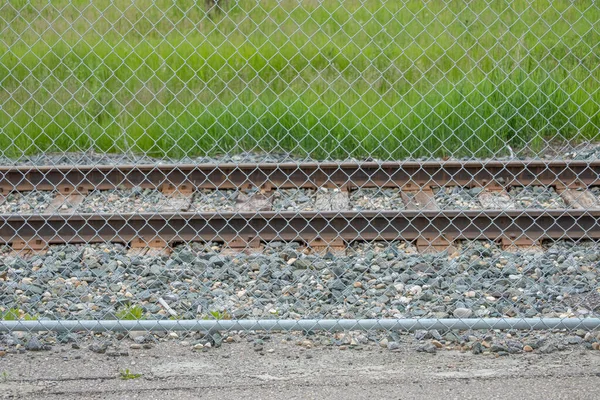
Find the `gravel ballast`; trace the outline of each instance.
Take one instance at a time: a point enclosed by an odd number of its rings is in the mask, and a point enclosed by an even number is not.
[[[351,191],[348,197],[348,208],[353,211],[372,210],[402,210],[405,208],[402,199],[400,189],[393,189],[365,188]],[[286,189],[278,190],[273,192],[273,211],[322,211],[317,200],[318,196],[325,196],[334,193],[340,193],[340,189],[329,189],[325,188],[313,189]]]
[[[368,210],[404,210],[405,206],[399,189],[387,188],[365,188],[352,191],[350,195],[350,203],[351,209],[355,211]]]
[[[106,213],[137,213],[186,211],[207,212],[230,212],[239,210],[246,204],[244,211],[253,211],[251,197],[258,190],[218,190],[202,189],[189,195],[177,194],[173,197],[158,190],[136,188],[99,191],[93,191],[85,196],[80,204],[71,202],[66,199],[54,209],[48,209],[56,194],[55,192],[13,192],[5,196],[0,204],[0,213],[32,213],[55,212]],[[348,210],[356,211],[371,210],[384,210],[399,211],[407,209],[406,203],[414,193],[408,192],[403,194],[400,189],[390,188],[366,188],[354,190],[348,194],[338,189],[329,189],[325,188],[313,189],[300,188],[274,190],[271,194],[261,195],[266,200],[259,204],[262,211],[270,210],[281,212]],[[433,189],[434,198],[438,208],[445,210],[524,209],[558,209],[571,208],[552,187],[513,187],[508,192],[484,191],[480,188],[446,187]],[[590,190],[597,198],[600,193],[600,189],[595,187]]]
[[[384,159],[380,160],[370,157],[360,159],[349,157],[318,159],[308,156],[300,156],[291,154],[268,152],[242,152],[238,154],[227,154],[210,156],[161,158],[143,154],[123,153],[104,153],[91,151],[83,152],[42,153],[13,158],[0,156],[0,165],[15,166],[81,165],[166,164],[235,163],[285,163],[312,162],[362,162],[366,161],[383,162],[395,160]],[[497,153],[492,159],[505,161],[516,160],[559,160],[564,159],[571,160],[600,160],[600,145],[596,143],[584,143],[575,145],[572,143],[566,142],[549,144],[544,148],[535,153],[526,148],[520,149],[506,149]],[[483,160],[479,158],[469,157],[458,158],[450,156],[443,158],[427,157],[408,157],[400,161],[462,161]]]
[[[570,208],[552,187],[513,187],[508,192],[485,191],[481,188],[468,188],[455,186],[451,187],[434,188],[434,197],[439,208],[447,210],[517,209],[527,208],[542,209],[557,209]],[[391,188],[363,188],[351,192],[349,198],[350,209],[355,211],[370,210],[392,210],[397,211],[407,209],[400,190]],[[317,211],[316,200],[319,190],[307,189],[285,189],[274,192],[273,210],[278,211]]]
[[[94,191],[84,197],[83,201],[80,205],[75,207],[75,212],[88,213],[139,213],[150,212],[171,211],[175,210],[171,203],[170,199],[160,191],[156,190],[136,188],[130,189],[120,189],[104,191]]]
[[[532,186],[530,187],[513,187],[509,192],[511,198],[516,205],[516,208],[552,209],[560,209],[569,208],[557,192],[551,187]]]
[[[515,253],[503,251],[494,244],[473,242],[462,246],[456,254],[419,254],[405,243],[355,245],[342,256],[306,254],[294,244],[275,243],[266,247],[262,253],[229,255],[222,253],[219,246],[195,245],[177,248],[170,256],[133,256],[121,245],[54,246],[46,253],[27,258],[11,255],[1,256],[0,269],[3,273],[0,303],[6,309],[21,308],[31,315],[53,319],[112,319],[127,303],[143,307],[145,319],[168,318],[168,313],[158,300],[162,298],[180,317],[192,319],[204,317],[217,310],[237,318],[449,318],[468,313],[473,317],[585,317],[600,314],[599,272],[596,266],[600,258],[595,245],[574,245],[560,241],[542,253]]]
[[[559,209],[570,208],[556,191],[552,187],[532,186],[526,187],[511,187],[508,192],[489,191],[485,191],[481,188],[447,187],[434,189],[435,197],[440,208],[450,210],[470,210],[493,209]]]
[[[134,314],[134,319],[316,319],[381,318],[521,318],[526,317],[567,318],[600,317],[600,301],[597,244],[560,242],[548,245],[544,252],[507,252],[488,242],[462,242],[454,254],[420,254],[408,243],[355,244],[343,254],[311,254],[294,244],[272,243],[256,254],[225,253],[217,244],[178,246],[171,255],[135,255],[119,245],[54,246],[46,253],[25,258],[6,252],[0,257],[0,311],[26,319],[111,320]],[[43,352],[63,346],[113,357],[127,356],[129,352],[147,350],[164,341],[176,341],[190,351],[207,351],[228,343],[247,342],[256,352],[266,352],[272,340],[292,341],[302,348],[333,346],[341,349],[381,348],[390,351],[410,350],[427,353],[449,350],[499,356],[532,352],[542,354],[579,349],[600,350],[600,333],[582,330],[558,331],[496,330],[461,331],[446,329],[418,330],[414,332],[356,331],[352,332],[270,333],[226,332],[209,334],[205,332],[136,332],[91,334],[83,332],[63,333],[14,332],[0,334],[0,357],[27,352]]]
[[[69,153],[43,153],[15,158],[2,157],[0,153],[0,165],[29,166],[68,165],[119,165],[142,164],[157,164],[155,165],[176,164],[253,163],[262,163],[307,162],[316,161],[308,157],[300,157],[288,154],[241,152],[243,153],[232,155],[218,155],[210,157],[194,157],[162,158],[152,157],[148,155],[141,154],[119,153],[73,152]],[[355,159],[348,159],[351,161],[360,161]]]
[[[55,196],[55,192],[47,191],[49,192],[39,191],[31,191],[27,192],[11,192],[4,197],[0,196],[0,213],[42,213],[46,211]]]
[[[234,211],[236,204],[236,200],[239,195],[239,191],[233,190],[208,190],[204,189],[194,193],[193,200],[189,211],[204,212],[227,212]]]
[[[272,209],[275,211],[316,211],[316,206],[317,190],[313,189],[306,189],[300,188],[298,189],[281,189],[274,192],[272,198]]]
[[[457,187],[449,187],[435,188],[434,191],[435,199],[441,209],[456,210],[464,210],[483,209],[482,205],[479,200],[478,197],[482,190],[481,188],[474,188],[470,189],[456,186]]]

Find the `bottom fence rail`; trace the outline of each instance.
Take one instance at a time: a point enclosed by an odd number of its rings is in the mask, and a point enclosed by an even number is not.
[[[99,332],[110,331],[114,332],[123,331],[212,331],[358,331],[379,330],[402,331],[428,330],[432,329],[445,330],[518,329],[522,330],[575,329],[594,330],[600,328],[600,318],[484,318],[482,319],[349,319],[333,320],[329,319],[299,320],[134,320],[47,320],[25,321],[0,321],[0,332],[27,331],[37,331],[67,332],[82,331]]]

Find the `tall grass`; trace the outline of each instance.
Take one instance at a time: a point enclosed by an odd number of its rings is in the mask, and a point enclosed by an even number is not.
[[[321,1],[315,0],[221,1],[218,9],[211,3],[186,0],[123,0],[112,2],[73,0],[44,1],[0,0],[0,152],[13,157],[41,151],[69,151],[90,149],[113,152],[129,151],[176,157],[262,150],[309,155],[315,158],[372,156],[385,159],[424,156],[486,156],[504,152],[507,145],[541,151],[548,140],[595,140],[600,126],[600,7],[590,0],[524,1],[375,1]]]

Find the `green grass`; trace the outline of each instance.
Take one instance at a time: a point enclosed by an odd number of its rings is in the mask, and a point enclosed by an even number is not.
[[[143,152],[156,156],[178,157],[265,150],[317,157],[363,157],[369,155],[386,159],[413,156],[484,156],[506,151],[506,143],[518,150],[527,146],[539,151],[546,140],[595,140],[600,126],[600,6],[589,0],[521,1],[358,1],[276,0],[227,2],[222,12],[208,9],[203,1],[179,0],[123,0],[112,2],[73,0],[44,1],[0,0],[0,149],[11,157],[43,151],[72,151],[89,149],[112,152]]]

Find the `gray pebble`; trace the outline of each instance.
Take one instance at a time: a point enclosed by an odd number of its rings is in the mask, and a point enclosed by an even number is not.
[[[426,343],[426,344],[419,346],[417,349],[418,352],[424,352],[432,354],[436,353],[437,349],[435,345],[431,343]]]
[[[41,341],[35,336],[32,336],[27,343],[25,347],[27,351],[39,351],[46,350],[50,349],[47,346],[43,345]]]
[[[105,342],[95,342],[89,345],[89,350],[95,353],[102,354],[104,354],[108,348],[108,344]]]
[[[469,318],[472,314],[472,310],[465,308],[459,307],[454,310],[453,315],[457,318],[464,319]]]
[[[401,346],[400,347],[400,343],[393,341],[389,342],[388,342],[387,346],[388,350],[399,350]]]
[[[570,345],[575,345],[580,344],[584,341],[583,340],[581,337],[577,336],[568,336],[565,340],[566,343]]]

